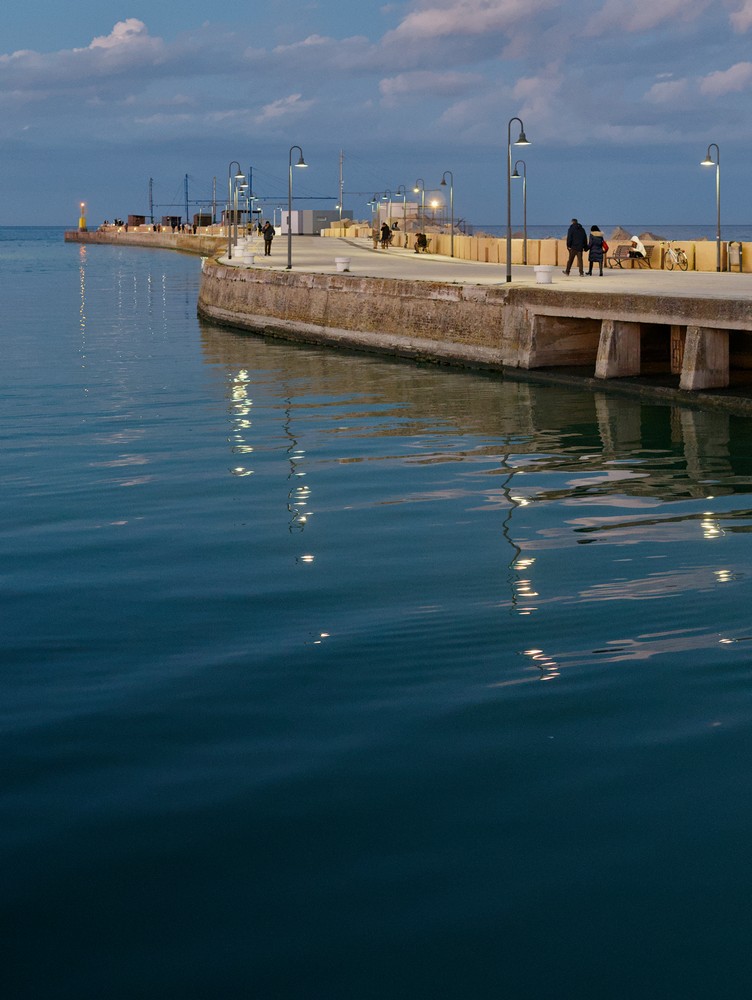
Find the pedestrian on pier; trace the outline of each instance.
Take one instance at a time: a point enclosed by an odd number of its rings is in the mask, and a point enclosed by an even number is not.
[[[262,229],[262,233],[264,241],[264,256],[271,256],[271,251],[272,241],[275,234],[275,230],[269,220],[266,220]]]
[[[588,237],[584,227],[580,224],[576,218],[573,218],[567,233],[566,244],[568,252],[568,260],[566,268],[563,272],[568,277],[575,259],[577,262],[580,276],[584,276],[583,253],[588,245]]]
[[[588,275],[592,276],[594,263],[599,263],[600,276],[603,276],[603,264],[606,245],[604,239],[603,234],[595,224],[591,228],[588,246],[588,252],[589,268]]]

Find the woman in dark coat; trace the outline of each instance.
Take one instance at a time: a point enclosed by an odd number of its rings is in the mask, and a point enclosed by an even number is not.
[[[588,251],[589,269],[587,274],[592,276],[594,262],[599,263],[600,272],[600,276],[603,276],[604,245],[604,239],[603,234],[595,224],[591,228],[588,245]]]

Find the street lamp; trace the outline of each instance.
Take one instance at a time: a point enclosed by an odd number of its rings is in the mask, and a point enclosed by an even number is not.
[[[425,191],[424,180],[421,178],[417,178],[413,191],[416,193],[420,192],[421,196],[421,202],[420,227],[421,231],[424,231],[425,227]]]
[[[717,219],[716,237],[717,245],[717,264],[716,271],[721,272],[721,232],[720,199],[720,155],[719,146],[715,143],[711,143],[708,147],[705,159],[701,161],[701,165],[706,166],[716,166],[716,197]],[[711,155],[711,149],[715,148],[716,154],[716,159],[714,160]]]
[[[531,144],[525,135],[523,122],[520,118],[515,116],[509,120],[508,127],[507,172],[507,225],[506,248],[506,281],[510,283],[512,279],[511,268],[511,245],[512,241],[511,234],[511,199],[512,149],[511,130],[512,122],[518,122],[520,126],[519,138],[513,143],[516,145],[529,145]]]
[[[228,167],[228,251],[227,255],[228,259],[232,259],[233,233],[233,219],[237,220],[237,192],[238,186],[245,178],[238,161],[231,161]],[[234,242],[237,243],[237,226],[235,220],[235,231]],[[237,172],[233,177],[232,170],[233,166],[237,167]]]
[[[513,179],[522,176],[523,222],[523,264],[527,265],[528,261],[527,256],[527,233],[526,210],[526,164],[524,160],[519,160],[515,162],[512,177]],[[523,169],[522,175],[519,174],[517,168],[520,163]]]
[[[454,258],[454,219],[453,196],[453,175],[452,171],[448,170],[443,173],[441,183],[440,181],[441,186],[446,186],[447,183],[446,178],[449,174],[450,181],[449,185],[450,205],[450,223],[451,227],[450,232],[450,256]]]
[[[391,222],[392,200],[392,193],[390,189],[386,189],[386,190],[382,197],[382,200],[388,200],[387,223],[391,230]]]
[[[395,193],[398,195],[401,193],[403,197],[403,227],[407,230],[406,219],[406,190],[405,185],[399,185]]]
[[[293,173],[292,155],[294,148],[298,150],[300,154],[298,162],[294,165],[297,167],[307,167],[303,157],[303,153],[300,146],[294,145],[290,147],[289,157],[288,196],[288,218],[287,222],[288,234],[288,258],[287,269],[292,269],[292,207]]]

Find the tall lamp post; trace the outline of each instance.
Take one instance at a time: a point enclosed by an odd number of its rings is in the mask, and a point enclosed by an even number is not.
[[[447,185],[446,177],[448,175],[450,179],[449,186],[450,214],[450,256],[454,258],[454,219],[453,196],[453,173],[449,170],[445,170],[440,183],[442,187]]]
[[[414,193],[420,192],[421,196],[421,205],[420,228],[422,232],[425,228],[425,187],[423,178],[418,178],[415,183],[414,189]]]
[[[512,244],[511,227],[511,187],[512,165],[512,148],[511,131],[512,123],[516,121],[520,126],[519,136],[514,145],[531,145],[525,135],[523,121],[517,116],[510,118],[508,125],[507,172],[507,225],[506,248],[506,281],[510,283],[512,279],[511,268],[511,248]]]
[[[527,265],[528,261],[527,256],[527,232],[526,209],[526,164],[524,160],[515,161],[512,179],[522,177],[523,222],[523,264]],[[523,170],[522,176],[518,173],[518,167],[521,163]]]
[[[717,264],[716,271],[721,272],[721,227],[720,204],[720,155],[719,146],[715,143],[711,143],[708,147],[705,159],[701,161],[701,165],[706,166],[716,166],[716,198],[717,220],[716,231],[717,253]],[[714,147],[716,154],[716,160],[712,158],[711,151]]]
[[[392,200],[392,194],[391,190],[387,189],[383,195],[382,200],[388,200],[387,223],[391,230],[391,222]]]
[[[287,221],[288,235],[288,255],[287,269],[292,269],[292,203],[293,181],[293,167],[292,156],[293,150],[297,149],[300,154],[296,167],[306,167],[301,147],[297,145],[290,146],[289,157],[288,196],[288,217]]]
[[[228,167],[228,251],[227,255],[228,259],[232,259],[233,234],[233,220],[236,224],[237,212],[237,190],[238,186],[245,178],[238,161],[231,161]],[[237,172],[233,177],[232,170],[233,166],[237,167]],[[235,230],[235,243],[237,240],[237,227]]]
[[[399,185],[395,193],[397,195],[402,194],[403,198],[403,226],[405,230],[407,229],[406,220],[406,194],[407,194],[405,185]]]

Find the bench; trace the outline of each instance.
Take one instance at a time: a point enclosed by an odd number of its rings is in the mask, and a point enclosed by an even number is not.
[[[651,258],[654,247],[654,245],[645,245],[645,257],[630,257],[630,253],[632,249],[630,245],[621,244],[616,247],[614,252],[606,257],[606,262],[609,267],[615,267],[623,268],[623,261],[634,261],[638,267],[647,267],[652,269]]]

